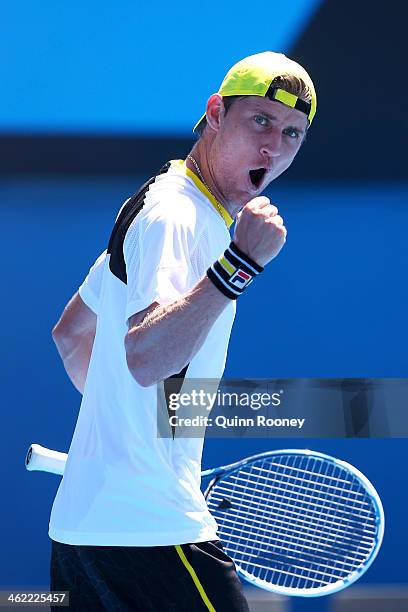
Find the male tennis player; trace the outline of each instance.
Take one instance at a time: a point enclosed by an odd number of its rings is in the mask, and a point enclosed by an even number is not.
[[[205,113],[195,127],[200,137],[185,161],[171,161],[122,206],[107,247],[67,306],[52,333],[68,374],[83,397],[64,475],[52,509],[49,534],[52,540],[51,589],[70,591],[71,608],[79,610],[133,610],[161,612],[203,610],[222,612],[249,611],[232,561],[222,550],[214,523],[199,487],[202,440],[157,436],[157,385],[170,377],[221,378],[237,299],[283,248],[287,232],[277,208],[259,194],[293,162],[316,111],[316,96],[312,81],[304,69],[281,54],[266,52],[243,59],[228,72],[218,92],[210,96]],[[232,242],[228,228],[236,217],[237,221]]]

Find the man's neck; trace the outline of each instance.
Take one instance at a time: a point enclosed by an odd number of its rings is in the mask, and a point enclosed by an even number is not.
[[[200,140],[193,147],[189,155],[194,159],[198,166],[199,172],[196,168],[194,162],[187,157],[186,162],[187,167],[199,177],[215,198],[226,210],[232,218],[235,218],[241,208],[242,207],[231,202],[223,195],[221,186],[217,184],[212,172],[208,154],[208,149]]]

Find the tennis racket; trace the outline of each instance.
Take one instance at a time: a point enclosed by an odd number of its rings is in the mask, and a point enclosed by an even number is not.
[[[381,501],[374,487],[365,476],[350,464],[314,451],[294,449],[268,452],[250,457],[239,462],[202,472],[203,478],[208,479],[205,494],[208,506],[218,525],[218,534],[226,551],[233,559],[240,576],[254,585],[279,594],[302,596],[319,596],[336,592],[355,582],[368,568],[376,557],[382,542],[384,529],[384,514]],[[38,470],[63,474],[67,455],[33,444],[27,453],[26,466],[28,470]]]

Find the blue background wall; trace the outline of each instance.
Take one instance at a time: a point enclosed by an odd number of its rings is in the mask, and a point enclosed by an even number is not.
[[[285,249],[240,301],[225,374],[229,377],[407,377],[407,283],[408,247],[406,242],[408,179],[392,172],[397,119],[380,105],[356,138],[357,115],[351,128],[347,113],[329,117],[331,77],[326,73],[332,48],[337,47],[336,32],[327,27],[328,7],[315,2],[287,2],[284,14],[284,2],[250,9],[243,3],[218,7],[210,37],[202,16],[183,3],[169,11],[167,3],[155,4],[155,13],[126,1],[116,10],[89,2],[84,5],[45,2],[34,10],[29,2],[17,13],[16,4],[6,2],[0,40],[0,78],[7,86],[0,100],[0,141],[2,169],[7,167],[10,136],[18,143],[18,135],[37,134],[143,134],[148,138],[158,134],[171,138],[185,135],[229,64],[243,55],[269,48],[292,49],[315,66],[311,73],[323,92],[316,123],[298,161],[305,174],[296,176],[296,167],[270,187],[268,194],[279,207],[289,231]],[[34,174],[28,164],[24,171],[0,173],[3,251],[2,342],[3,415],[1,536],[0,587],[47,585],[49,549],[47,527],[50,508],[59,478],[43,474],[27,474],[22,466],[26,448],[32,441],[63,450],[68,448],[81,398],[66,378],[49,333],[63,307],[106,244],[118,207],[158,166],[126,174],[77,176],[68,163],[64,174],[47,174],[46,156],[41,174]],[[334,454],[354,464],[371,478],[383,499],[387,518],[386,537],[379,557],[363,580],[368,583],[408,583],[404,552],[408,544],[405,515],[407,480],[405,469],[408,442],[404,440],[297,440],[296,445]],[[204,468],[264,450],[292,445],[294,441],[278,440],[207,441]],[[137,96],[140,81],[133,79],[135,61],[144,79],[160,67],[164,96],[172,102],[164,105],[149,91]],[[359,175],[359,164],[346,164],[352,153],[363,160],[373,155],[378,163]],[[201,74],[180,104],[176,94],[185,84],[185,74],[196,75],[198,64]],[[376,123],[388,127],[374,146],[366,141]],[[296,602],[297,610],[324,610],[325,602]],[[329,161],[336,180],[320,180],[319,172]],[[399,91],[393,96],[396,118],[405,98]],[[349,157],[336,144],[348,133]],[[344,2],[331,1],[330,10],[338,6],[340,23]],[[183,67],[167,58],[183,54]],[[143,167],[143,153],[135,156],[135,168]],[[364,98],[358,97],[352,103],[364,109]],[[36,149],[39,160],[43,154],[40,140]],[[307,32],[319,30],[310,41]],[[361,56],[368,49],[362,40]],[[319,48],[319,63],[312,55]],[[185,51],[194,42],[193,54]],[[383,28],[384,42],[390,33]],[[24,159],[24,147],[17,154]]]
[[[28,1],[18,2],[7,0],[2,3],[2,18],[0,24],[0,82],[9,84],[0,99],[0,131],[63,132],[76,131],[142,133],[188,133],[203,112],[209,94],[218,89],[227,67],[247,55],[268,49],[287,49],[293,42],[321,0],[280,0],[250,8],[244,0],[218,3],[212,6],[193,4],[189,1],[144,3],[127,0],[115,3],[93,0],[65,2],[61,0],[42,0],[40,7]]]

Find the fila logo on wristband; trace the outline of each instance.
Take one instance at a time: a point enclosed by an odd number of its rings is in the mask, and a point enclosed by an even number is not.
[[[243,270],[239,269],[230,279],[230,282],[237,287],[245,288],[253,279],[250,275],[245,273]]]
[[[254,277],[264,270],[263,268],[238,249],[232,241],[224,253],[207,271],[207,275],[219,290],[225,295],[231,299],[236,299],[252,281]]]

